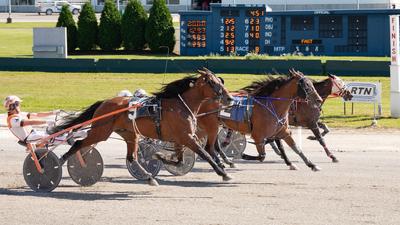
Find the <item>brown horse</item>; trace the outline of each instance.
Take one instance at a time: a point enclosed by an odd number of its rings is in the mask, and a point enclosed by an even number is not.
[[[317,108],[312,107],[301,100],[297,100],[293,102],[294,107],[289,114],[289,124],[293,126],[299,126],[306,127],[312,131],[315,136],[308,137],[308,139],[317,140],[323,147],[328,157],[330,157],[335,164],[340,160],[332,154],[327,147],[323,138],[329,131],[328,127],[324,124],[319,121],[321,114],[321,108],[323,104],[329,95],[335,95],[339,97],[343,97],[345,101],[351,100],[353,96],[350,91],[347,90],[345,85],[343,81],[338,77],[332,74],[328,73],[328,78],[318,82],[314,81],[313,80],[313,84],[318,93],[323,99],[321,106]],[[279,154],[282,147],[281,140],[276,140],[277,147],[272,141],[271,145],[277,154]],[[322,134],[318,128],[322,128],[324,131]]]
[[[128,114],[124,112],[109,116],[92,122],[90,133],[85,139],[75,142],[68,152],[63,155],[59,160],[63,163],[80,149],[101,141],[106,141],[113,131],[119,134],[125,141],[127,145],[127,153],[126,158],[142,177],[147,180],[150,185],[158,185],[154,178],[144,169],[140,165],[137,161],[137,148],[139,135],[155,139],[159,139],[171,142],[178,143],[184,147],[188,147],[209,163],[218,175],[222,176],[224,181],[230,180],[231,178],[224,169],[219,167],[212,159],[208,153],[201,148],[197,141],[195,133],[196,127],[196,116],[203,101],[217,100],[224,105],[228,105],[232,103],[233,98],[218,78],[209,70],[205,71],[198,71],[201,76],[197,77],[189,76],[171,83],[164,86],[160,92],[154,93],[156,98],[160,99],[161,103],[161,119],[155,122],[151,120],[150,116],[136,118],[133,122],[128,120]],[[130,97],[117,97],[112,99],[96,102],[77,117],[71,117],[61,124],[55,127],[52,131],[53,133],[85,122],[97,117],[126,108],[128,108]],[[165,159],[161,153],[154,156],[160,160],[165,164],[171,164],[177,166],[183,165],[182,152],[175,152],[178,157],[178,161],[170,161]]]
[[[254,101],[252,108],[252,115],[250,119],[245,118],[243,122],[228,119],[218,118],[217,113],[220,104],[213,102],[206,102],[202,104],[198,119],[199,124],[208,136],[208,142],[205,148],[213,156],[215,160],[218,160],[214,152],[214,148],[218,151],[227,163],[232,165],[220,149],[216,141],[219,125],[223,124],[231,129],[247,134],[251,134],[252,138],[254,139],[259,156],[255,157],[244,155],[243,159],[264,161],[265,157],[265,151],[264,147],[266,143],[270,143],[276,139],[284,139],[289,146],[296,152],[313,171],[317,171],[321,169],[312,163],[302,152],[297,146],[292,137],[287,121],[288,113],[290,105],[297,96],[305,98],[313,107],[319,107],[322,102],[322,100],[314,88],[311,81],[301,73],[290,69],[289,76],[280,76],[276,78],[268,76],[263,80],[254,82],[251,85],[244,88]]]

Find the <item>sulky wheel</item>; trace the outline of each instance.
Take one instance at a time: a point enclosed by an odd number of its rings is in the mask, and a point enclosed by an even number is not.
[[[156,159],[152,159],[152,155],[158,152],[158,150],[155,145],[156,144],[148,140],[140,140],[142,141],[139,141],[137,152],[139,165],[140,164],[147,172],[151,173],[153,178],[158,174],[162,166],[162,162]],[[131,163],[127,160],[126,159],[126,163],[128,170],[132,176],[139,180],[144,180],[142,176],[137,172],[137,170],[132,167]]]
[[[61,180],[62,174],[62,167],[57,156],[53,152],[49,151],[48,153],[46,149],[36,149],[35,153],[38,160],[43,156],[44,156],[39,162],[42,169],[42,173],[39,172],[37,168],[34,160],[31,153],[27,156],[24,162],[23,168],[23,172],[24,178],[29,187],[36,192],[49,192],[56,188]],[[46,157],[44,155],[47,153]]]
[[[81,163],[78,154],[72,155],[68,160],[67,164],[68,172],[72,180],[76,183],[81,186],[90,186],[96,183],[101,177],[104,169],[104,165],[102,157],[96,148],[89,146],[79,150],[83,160],[84,164],[83,167]]]
[[[220,148],[220,149],[226,153],[228,157],[232,157],[236,158],[237,157],[242,158],[238,154],[244,151],[246,146],[246,136],[242,133],[236,131],[232,131],[228,144],[226,141],[228,132],[228,128],[223,128],[225,129],[221,129],[218,135],[217,141]]]
[[[183,159],[184,165],[178,167],[171,165],[166,165],[165,163],[164,167],[167,171],[174,175],[178,176],[182,176],[190,172],[193,167],[195,163],[196,158],[196,154],[191,150],[189,148],[185,148],[184,151],[183,155]],[[177,157],[174,151],[166,150],[169,149],[174,149],[174,147],[173,143],[169,142],[164,146],[164,148],[162,152],[166,159],[173,160],[177,160],[176,157]]]

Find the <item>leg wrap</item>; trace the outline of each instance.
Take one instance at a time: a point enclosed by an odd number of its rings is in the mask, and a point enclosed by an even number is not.
[[[133,168],[137,170],[139,174],[140,175],[145,179],[147,180],[151,178],[151,174],[146,171],[136,160],[133,160],[131,164]]]
[[[319,139],[317,139],[322,146],[325,147],[326,145],[323,138],[322,137]]]
[[[322,134],[320,135],[324,136],[328,133],[329,133],[330,130],[329,129],[327,125],[323,124],[321,124],[321,128],[324,130]]]
[[[326,124],[322,124],[321,128],[327,133],[330,131],[327,125]]]
[[[301,154],[303,152],[297,147],[296,143],[295,145],[291,146],[292,150],[297,154]]]
[[[299,154],[300,156],[303,160],[308,167],[310,164],[310,160],[309,162],[308,158],[306,158],[302,152]]]
[[[280,151],[274,142],[271,142],[270,144],[273,149],[277,155],[281,156],[281,152]]]
[[[290,147],[292,148],[292,150],[298,154],[303,160],[308,167],[310,164],[310,162],[305,156],[302,152],[297,146],[298,145],[294,145]]]

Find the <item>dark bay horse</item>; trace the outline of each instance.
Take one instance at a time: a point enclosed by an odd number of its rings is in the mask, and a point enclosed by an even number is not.
[[[267,75],[264,80],[254,82],[243,89],[248,92],[249,97],[254,99],[252,110],[252,115],[250,120],[246,119],[242,122],[228,119],[219,118],[216,111],[219,107],[218,102],[204,102],[200,109],[198,120],[199,124],[208,136],[208,141],[205,147],[214,158],[219,159],[215,156],[214,149],[218,151],[227,163],[232,165],[230,161],[220,149],[216,141],[219,125],[223,124],[231,129],[247,134],[251,135],[255,142],[259,156],[256,157],[244,155],[243,158],[249,160],[256,160],[263,161],[265,158],[265,144],[269,143],[277,139],[284,139],[289,146],[302,158],[306,165],[316,172],[321,169],[310,161],[297,146],[291,135],[287,121],[289,108],[294,99],[298,96],[305,98],[311,106],[318,107],[322,104],[322,100],[314,88],[311,81],[301,73],[290,69],[289,76],[280,76],[276,78]],[[286,156],[283,151],[282,156]]]
[[[313,80],[313,84],[319,95],[322,97],[323,101],[320,107],[316,108],[309,105],[305,102],[301,100],[297,100],[293,102],[295,106],[289,114],[289,124],[293,126],[299,126],[306,127],[312,131],[315,137],[311,136],[307,139],[318,140],[324,149],[328,157],[330,157],[335,164],[340,160],[332,154],[327,147],[323,138],[325,134],[329,132],[329,130],[327,126],[319,121],[321,114],[321,108],[328,96],[333,95],[340,97],[343,97],[345,101],[351,100],[353,96],[350,91],[346,89],[346,86],[342,80],[338,77],[332,74],[328,73],[328,78],[318,82]],[[274,148],[275,152],[279,153],[278,149],[282,148],[281,140],[276,140],[277,147],[273,142],[271,145]],[[323,133],[319,132],[321,127],[324,131]]]
[[[59,160],[63,163],[80,149],[95,143],[102,141],[106,141],[113,131],[119,134],[125,141],[127,145],[127,153],[126,158],[139,173],[142,177],[146,179],[150,185],[159,185],[156,181],[137,161],[137,148],[139,135],[155,139],[161,139],[170,142],[178,143],[184,147],[188,147],[205,160],[211,165],[218,175],[222,176],[224,181],[230,180],[231,178],[224,169],[220,167],[215,163],[207,152],[203,150],[199,144],[195,135],[196,127],[196,116],[203,101],[217,100],[224,105],[231,105],[233,98],[222,83],[212,72],[208,71],[199,71],[200,77],[189,76],[171,83],[163,86],[162,90],[158,93],[154,93],[157,98],[161,100],[161,119],[158,120],[159,126],[149,116],[136,118],[133,122],[128,120],[126,111],[100,119],[92,122],[89,135],[84,139],[76,142]],[[71,117],[64,122],[53,129],[52,133],[77,125],[89,120],[121,109],[128,108],[130,97],[118,97],[98,102],[88,108],[81,114],[77,117]],[[178,157],[178,161],[171,161],[164,158],[162,154],[158,154],[154,156],[165,164],[171,164],[175,166],[183,165],[182,152],[175,152]]]

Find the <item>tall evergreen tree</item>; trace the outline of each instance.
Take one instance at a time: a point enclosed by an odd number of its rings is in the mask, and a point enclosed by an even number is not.
[[[90,2],[85,2],[85,3],[82,8],[82,11],[78,17],[77,44],[77,45],[81,51],[87,51],[95,49],[98,41],[97,39],[98,37],[98,24],[94,9],[93,8]]]
[[[107,51],[115,50],[121,47],[121,31],[120,33],[121,27],[121,16],[118,10],[113,2],[109,0],[106,0],[105,3],[104,8],[101,14],[99,29],[99,46],[102,50]]]
[[[165,0],[154,0],[151,8],[150,9],[150,14],[149,18],[147,22],[145,34],[146,40],[151,51],[156,53],[161,52],[167,52],[167,48],[159,48],[162,46],[167,46],[170,52],[172,52],[174,48],[175,44],[175,31],[173,25],[172,18],[169,10],[166,5]]]
[[[57,22],[56,27],[66,27],[67,29],[67,46],[68,52],[75,50],[77,46],[77,28],[71,12],[68,7],[68,5],[63,5]]]
[[[140,1],[136,0],[130,0],[127,5],[124,13],[122,17],[122,28],[121,33],[124,50],[141,50],[145,48],[146,44],[145,34],[146,22],[148,18],[147,13],[142,6]]]

